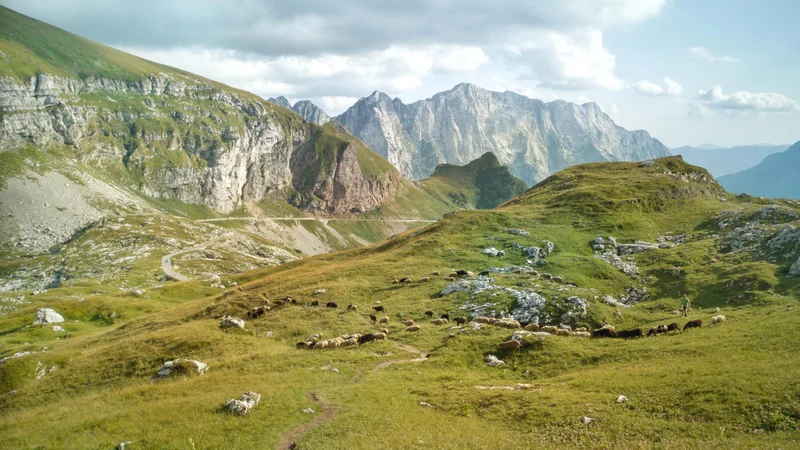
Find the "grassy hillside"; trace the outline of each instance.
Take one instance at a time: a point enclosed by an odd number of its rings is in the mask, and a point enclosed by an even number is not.
[[[788,267],[800,254],[798,207],[785,201],[742,199],[724,192],[704,170],[670,157],[650,163],[606,163],[568,168],[494,211],[461,211],[422,229],[409,231],[372,246],[298,261],[236,277],[239,286],[209,297],[193,285],[176,283],[148,301],[83,293],[81,303],[58,289],[26,299],[27,303],[0,317],[0,357],[31,351],[0,364],[0,431],[8,448],[45,447],[107,448],[129,440],[132,448],[287,448],[293,440],[299,448],[621,448],[794,448],[800,437],[799,336],[794,331],[800,315],[800,280],[785,276]],[[425,310],[463,318],[462,305],[492,303],[486,314],[510,310],[518,305],[511,292],[538,292],[545,300],[541,323],[594,327],[605,321],[622,329],[688,321],[673,314],[684,291],[694,300],[689,319],[702,319],[706,326],[682,333],[629,340],[527,335],[528,347],[510,352],[497,349],[513,332],[488,325],[461,330],[431,325]],[[393,277],[419,278],[459,268],[479,272],[490,267],[526,266],[529,258],[512,245],[543,246],[549,240],[556,248],[534,270],[563,277],[566,285],[523,271],[492,274],[493,290],[473,295],[461,292],[439,295],[449,282],[438,276],[426,283],[391,285]],[[317,332],[329,337],[376,331],[367,316],[379,302],[389,320],[389,341],[327,351],[295,349],[295,343]],[[615,237],[620,245],[662,237],[665,247],[621,257],[639,268],[634,278],[596,256],[591,243],[599,235]],[[164,361],[178,357],[197,359],[211,364],[208,374],[149,382]],[[64,314],[66,335],[31,325],[35,307],[52,306]],[[235,417],[220,407],[246,390],[263,394],[262,402],[246,417]],[[270,299],[272,305],[288,294],[301,304],[277,307],[255,321],[244,317],[245,311]],[[606,294],[620,300],[629,288],[646,289],[650,297],[626,307],[605,302]],[[219,318],[227,313],[246,318],[245,330],[220,331]],[[573,295],[589,302],[585,314],[561,316]],[[423,327],[420,333],[405,333],[400,321],[411,317]],[[504,260],[483,255],[480,250],[489,246],[507,249]],[[339,303],[337,311],[310,307],[312,301]],[[488,354],[506,361],[501,367],[488,367],[483,361]],[[728,316],[723,325],[708,326],[711,315]],[[507,233],[512,227],[526,230],[530,236]],[[358,312],[343,311],[347,304],[358,305]]]
[[[525,183],[511,174],[508,168],[500,164],[495,155],[491,153],[486,154],[464,166],[459,166],[448,164],[442,164],[437,167],[431,177],[421,182],[421,187],[435,197],[462,207],[484,209],[490,209],[524,192],[528,188]]]

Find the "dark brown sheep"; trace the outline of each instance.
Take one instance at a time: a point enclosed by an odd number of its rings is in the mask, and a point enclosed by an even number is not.
[[[655,327],[653,327],[648,331],[647,336],[648,337],[655,335],[665,334],[667,331],[667,326],[662,324]]]
[[[374,323],[377,322],[377,317],[374,315],[369,315],[370,320]]]
[[[466,320],[465,318],[457,317],[458,318],[454,318],[454,322],[458,325],[462,325],[466,324]]]
[[[698,328],[702,327],[702,320],[698,319],[697,320],[693,320],[686,323],[687,324],[683,327],[683,331],[686,331],[687,329],[694,328]]]
[[[599,338],[614,338],[618,337],[618,335],[616,331],[612,329],[608,328],[599,328],[601,329],[594,330],[592,333],[592,337]]]
[[[312,307],[318,307],[319,305],[319,301],[312,301],[310,305]]]
[[[619,338],[626,338],[624,339],[642,337],[643,335],[643,330],[640,328],[635,328],[637,329],[624,330],[617,333]]]
[[[450,320],[449,311],[446,313],[441,315],[440,317],[441,319],[445,319]]]
[[[385,308],[382,306],[375,306],[371,308],[376,312],[385,312]]]
[[[330,309],[334,309],[338,308],[338,305],[334,302],[329,302],[326,304],[326,308]]]
[[[358,344],[361,345],[367,342],[373,341],[375,338],[373,334],[364,334],[358,338]]]
[[[679,332],[681,331],[680,327],[678,323],[672,323],[667,326],[667,332],[677,331]]]
[[[424,313],[426,316],[430,318],[431,317],[434,315],[434,312],[429,310]]]

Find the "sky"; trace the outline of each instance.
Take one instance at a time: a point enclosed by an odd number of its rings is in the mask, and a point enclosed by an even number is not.
[[[283,95],[293,102],[307,98],[334,116],[377,89],[410,104],[467,81],[491,90],[509,90],[546,101],[561,99],[578,103],[594,101],[620,125],[629,129],[644,129],[670,147],[708,143],[723,146],[763,143],[788,144],[800,140],[800,36],[794,23],[800,15],[800,3],[795,0],[353,0],[326,1],[318,0],[141,0],[137,1],[85,0],[0,0],[2,5],[93,40],[267,97]]]

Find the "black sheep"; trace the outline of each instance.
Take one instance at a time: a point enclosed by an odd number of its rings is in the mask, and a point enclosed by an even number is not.
[[[440,318],[443,319],[447,319],[448,321],[450,320],[449,311],[446,313],[441,315]]]
[[[385,312],[385,308],[382,306],[376,306],[371,308],[376,312]]]
[[[360,336],[358,339],[358,344],[361,345],[367,342],[373,341],[374,339],[374,335],[372,334],[367,334]]]
[[[469,271],[461,269],[463,270],[458,270],[454,273],[456,273],[458,277],[466,277],[468,274],[468,272]]]
[[[429,310],[430,311],[426,311],[425,314],[427,317],[432,318],[432,317],[434,314],[434,312]]]
[[[466,323],[466,319],[465,318],[457,317],[458,318],[454,318],[454,322],[458,325],[463,325]]]
[[[643,335],[643,331],[640,327],[635,329],[625,330],[618,332],[618,337],[621,338],[626,338],[642,337]]]
[[[667,326],[667,332],[677,331],[680,332],[681,330],[679,325],[677,324],[679,323],[672,323]]]
[[[377,317],[374,315],[369,315],[369,317],[373,323],[377,322]]]
[[[609,328],[602,328],[600,329],[594,330],[592,333],[592,337],[599,338],[604,338],[602,337],[610,338],[614,338],[618,337],[618,334],[613,330]]]
[[[310,306],[313,307],[318,307],[319,305],[319,301],[314,301],[312,302],[311,302]]]
[[[326,304],[326,308],[330,309],[334,309],[338,308],[338,305],[334,302],[329,302]]]
[[[690,328],[698,328],[702,327],[702,320],[698,319],[687,322],[683,329],[683,331],[685,331]]]
[[[479,276],[489,276],[490,274],[490,272],[488,271],[483,271],[479,273]]]

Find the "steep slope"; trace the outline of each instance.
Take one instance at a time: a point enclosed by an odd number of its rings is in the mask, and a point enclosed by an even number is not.
[[[800,143],[799,141],[784,151],[767,156],[760,164],[743,171],[719,177],[719,182],[729,191],[737,193],[747,193],[753,195],[769,197],[800,199]]]
[[[787,145],[763,145],[741,146],[727,148],[705,145],[698,147],[684,146],[670,150],[673,154],[682,156],[689,163],[706,168],[710,173],[716,177],[739,172],[757,165],[766,157],[772,154],[781,152],[787,149]]]
[[[301,448],[401,448],[431,445],[430,435],[449,448],[652,448],[654,440],[665,448],[795,448],[800,428],[797,389],[800,337],[796,330],[800,281],[783,275],[800,254],[799,207],[789,202],[737,197],[724,192],[708,172],[674,157],[643,163],[597,163],[570,167],[497,209],[461,211],[423,229],[409,231],[373,246],[312,258],[223,280],[239,284],[216,293],[196,283],[178,283],[134,297],[99,285],[59,288],[17,301],[18,294],[0,296],[0,353],[0,432],[7,447],[109,447],[121,441],[144,447],[173,447],[175,442],[203,443],[207,447],[270,448],[281,442]],[[633,339],[603,339],[528,333],[474,321],[463,326],[435,326],[425,311],[454,318],[508,317],[550,325],[594,328],[605,322],[623,330],[702,319],[703,326],[685,332]],[[324,350],[299,349],[297,344],[320,332],[324,341],[345,334],[371,334],[387,328],[385,339],[348,346],[333,345]],[[175,358],[199,360],[211,366],[206,374],[183,373],[160,380],[153,374]],[[222,405],[249,390],[266,396],[246,417],[233,417]],[[63,332],[29,324],[40,307],[51,307],[64,315]],[[228,314],[245,319],[245,328],[220,329],[220,319]],[[489,274],[455,281],[445,279],[451,268]],[[688,318],[674,315],[684,292],[694,301]],[[380,305],[389,324],[373,325],[367,315]],[[267,301],[273,309],[253,319],[244,314]],[[422,331],[407,333],[401,321],[413,319]],[[482,253],[488,246],[506,249],[504,258]],[[339,310],[313,307],[311,301],[339,303]],[[523,344],[517,350],[499,347],[513,337]],[[725,323],[709,326],[712,315],[726,315]],[[391,284],[403,276],[425,283]],[[495,368],[485,363],[488,356],[505,362]],[[243,421],[260,424],[239,434]],[[288,294],[299,303],[280,304]],[[165,406],[180,413],[163,415]],[[359,309],[342,312],[347,303]]]
[[[486,153],[479,158],[463,166],[444,164],[437,166],[430,178],[420,182],[420,186],[434,196],[453,203],[463,208],[490,209],[522,193],[527,189],[527,185],[521,180],[512,175],[507,167],[501,165],[494,154]]]
[[[564,168],[584,162],[642,160],[669,155],[668,149],[645,131],[629,131],[616,125],[595,103],[579,105],[561,101],[546,103],[511,92],[492,92],[470,84],[460,84],[450,90],[408,105],[379,92],[362,99],[336,119],[368,146],[388,160],[406,176],[416,179],[427,178],[440,163],[465,164],[486,152],[493,152],[502,164],[509,166],[513,174],[531,185]]]
[[[304,101],[299,101],[291,108],[303,118],[309,122],[319,125],[323,125],[331,121],[331,118],[320,108],[308,100],[302,100]]]

